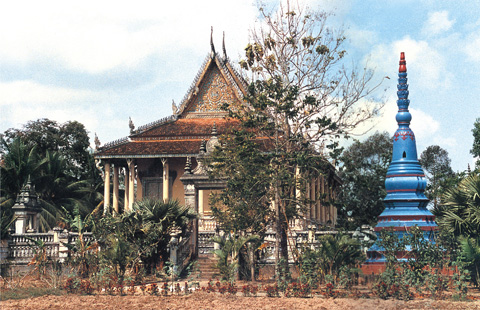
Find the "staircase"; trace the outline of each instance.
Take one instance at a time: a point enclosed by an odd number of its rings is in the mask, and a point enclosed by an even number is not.
[[[198,273],[198,278],[203,281],[207,281],[213,279],[220,279],[220,274],[218,268],[216,267],[217,261],[217,259],[212,255],[200,255],[197,259],[196,273]]]

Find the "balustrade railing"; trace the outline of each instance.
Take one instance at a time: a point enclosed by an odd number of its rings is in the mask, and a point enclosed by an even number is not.
[[[215,231],[199,231],[198,236],[198,253],[201,254],[210,254],[213,252],[214,248],[214,243],[212,239],[215,235]]]
[[[44,233],[11,234],[10,239],[4,242],[2,241],[2,252],[1,259],[11,259],[15,261],[22,262],[28,261],[32,259],[38,251],[45,251],[47,257],[55,259],[69,255],[65,253],[61,254],[61,246],[66,250],[64,243],[74,244],[78,240],[79,236],[77,233],[62,231],[57,229],[57,230]],[[83,234],[83,237],[86,242],[93,240],[93,234],[88,232]]]
[[[12,234],[12,243],[16,244],[19,243],[28,243],[34,241],[41,241],[45,243],[52,242],[54,241],[54,236],[53,232],[49,233],[36,233],[16,234]]]
[[[217,224],[213,216],[205,215],[203,215],[199,220],[199,231],[216,231],[217,225]]]

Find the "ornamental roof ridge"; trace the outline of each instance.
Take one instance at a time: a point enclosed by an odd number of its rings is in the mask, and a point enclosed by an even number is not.
[[[177,114],[178,115],[182,114],[182,113],[186,107],[187,104],[192,95],[199,80],[202,74],[206,68],[205,68],[212,58],[210,52],[205,58],[205,59],[195,77],[193,81],[188,90],[184,96],[179,106]]]
[[[103,151],[107,149],[115,147],[120,145],[125,144],[129,142],[129,138],[128,137],[125,137],[109,142],[98,148],[97,152]]]
[[[230,83],[233,85],[238,94],[242,96],[243,92],[238,84],[235,79],[235,77],[237,78],[243,88],[246,89],[247,87],[246,83],[243,77],[231,66],[228,58],[224,58],[222,62],[220,62],[224,70],[230,74],[227,75]]]
[[[146,124],[138,127],[137,130],[134,131],[133,136],[140,134],[150,129],[159,125],[160,125],[175,121],[178,119],[178,115],[174,114],[176,115],[171,115],[152,122]]]

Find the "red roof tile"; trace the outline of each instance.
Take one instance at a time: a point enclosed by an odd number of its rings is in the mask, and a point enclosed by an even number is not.
[[[220,118],[210,118],[206,119],[202,118],[194,118],[190,119],[186,118],[187,119],[179,119],[173,122],[166,123],[141,132],[142,133],[135,134],[131,137],[133,140],[159,138],[159,139],[166,138],[171,139],[177,137],[193,137],[210,136],[215,122],[218,134],[223,134],[236,127],[240,123],[237,120]]]

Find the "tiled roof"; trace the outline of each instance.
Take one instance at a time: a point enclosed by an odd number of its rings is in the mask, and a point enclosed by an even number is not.
[[[156,157],[160,155],[174,155],[181,156],[198,154],[202,139],[207,140],[211,138],[212,131],[214,124],[219,135],[227,133],[236,128],[239,124],[238,120],[219,118],[213,118],[209,119],[178,119],[172,122],[168,122],[152,128],[141,133],[132,135],[129,140],[119,140],[119,143],[110,144],[103,147],[98,150],[95,155],[97,158],[130,157]]]
[[[169,155],[189,155],[198,154],[200,149],[201,139],[191,139],[187,140],[166,140],[144,141],[130,141],[129,143],[120,145],[109,149],[99,151],[95,156],[99,158],[112,158],[135,157],[155,157]]]
[[[142,140],[155,138],[166,139],[175,139],[178,137],[203,137],[207,136],[209,137],[212,131],[215,122],[218,134],[223,134],[239,125],[239,121],[231,119],[219,118],[210,118],[206,119],[202,118],[193,118],[191,119],[179,119],[173,122],[169,122],[137,134],[131,136],[132,140]]]

